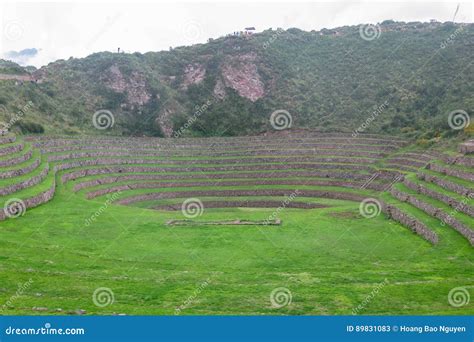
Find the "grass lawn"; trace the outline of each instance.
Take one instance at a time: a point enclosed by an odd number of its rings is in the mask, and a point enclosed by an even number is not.
[[[57,194],[50,203],[28,211],[24,217],[1,222],[0,239],[0,303],[10,302],[1,314],[62,314],[83,309],[88,314],[175,314],[177,308],[181,308],[180,314],[315,314],[320,315],[351,314],[353,309],[362,304],[359,314],[474,314],[474,303],[458,308],[448,305],[448,293],[452,288],[472,285],[474,281],[474,253],[467,241],[449,227],[437,228],[441,243],[434,247],[405,228],[381,215],[371,220],[358,215],[358,203],[329,200],[330,208],[308,210],[284,209],[277,216],[283,220],[282,226],[226,226],[172,227],[164,225],[167,220],[184,218],[180,212],[155,211],[142,208],[113,205],[108,206],[98,200],[87,200],[59,185]],[[263,220],[273,213],[273,209],[205,209],[200,220],[246,219]],[[274,288],[285,287],[291,292],[291,304],[280,308],[272,307],[270,295]],[[114,303],[103,308],[94,305],[91,295],[100,287],[110,288],[114,295]],[[96,221],[88,226],[85,221],[96,212],[101,212]],[[19,287],[29,281],[21,296],[12,298]],[[370,296],[377,287],[378,294]]]

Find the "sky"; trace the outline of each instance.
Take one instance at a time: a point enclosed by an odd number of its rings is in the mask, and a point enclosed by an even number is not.
[[[54,2],[16,2],[5,0],[0,5],[0,53],[2,58],[12,60],[24,65],[32,65],[40,67],[56,60],[83,57],[95,52],[106,51],[116,51],[119,47],[126,52],[142,52],[166,50],[172,47],[206,42],[208,38],[216,38],[254,25],[257,32],[270,28],[276,29],[280,27],[284,29],[295,27],[308,31],[350,25],[370,23],[375,24],[387,19],[402,21],[428,21],[433,18],[443,22],[452,20],[458,4],[460,5],[454,21],[469,23],[473,22],[474,2],[445,1],[435,2],[421,0],[403,1],[351,1],[285,2],[226,1],[212,2],[189,1],[185,2],[162,2],[158,1],[119,3],[108,1]]]

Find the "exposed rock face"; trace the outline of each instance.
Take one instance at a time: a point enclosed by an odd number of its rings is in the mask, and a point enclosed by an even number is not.
[[[265,88],[258,72],[257,66],[255,62],[256,58],[256,54],[246,54],[233,57],[229,57],[227,61],[222,65],[221,69],[224,85],[237,91],[240,96],[247,98],[253,102],[257,100],[265,95]],[[215,92],[218,85],[216,84]]]
[[[107,75],[104,81],[107,87],[118,93],[126,93],[128,103],[132,105],[143,105],[147,103],[151,98],[151,94],[147,91],[146,79],[144,75],[137,72],[132,72],[130,78],[127,80],[117,65],[112,65],[108,70]]]
[[[173,129],[171,119],[174,113],[174,110],[167,108],[165,108],[162,112],[161,116],[156,119],[156,122],[160,127],[165,137],[171,137],[173,132]]]
[[[219,78],[217,81],[213,91],[214,94],[217,98],[222,99],[224,98],[226,93],[225,90],[225,86],[222,80]]]
[[[186,66],[184,70],[184,74],[183,89],[187,89],[188,86],[192,84],[197,84],[203,81],[204,78],[206,74],[206,70],[204,66],[201,64],[196,63],[194,64],[190,64]]]

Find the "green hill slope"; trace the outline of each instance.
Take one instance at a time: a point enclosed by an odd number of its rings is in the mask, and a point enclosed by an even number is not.
[[[474,52],[474,25],[446,23],[403,23],[387,21],[376,27],[374,36],[361,33],[359,26],[307,32],[296,29],[282,30],[269,30],[250,36],[230,36],[212,40],[208,43],[143,54],[97,53],[81,59],[59,60],[31,73],[31,80],[0,77],[0,121],[9,122],[15,117],[13,128],[16,132],[83,133],[164,136],[185,136],[242,135],[270,130],[270,114],[279,109],[287,110],[291,115],[292,127],[307,127],[330,131],[382,133],[386,132],[430,138],[439,134],[455,134],[448,124],[448,114],[455,110],[463,110],[472,115],[474,111],[474,67],[472,63]],[[97,110],[109,110],[114,116],[114,125],[105,131],[94,128],[92,117]],[[21,70],[9,64],[0,64],[0,75],[22,74]],[[33,104],[24,110],[29,101]]]

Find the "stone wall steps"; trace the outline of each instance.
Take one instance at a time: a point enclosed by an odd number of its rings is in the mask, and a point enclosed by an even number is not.
[[[421,194],[417,194],[402,184],[397,184],[390,192],[392,196],[403,202],[406,202],[434,217],[440,220],[440,225],[448,225],[457,231],[469,241],[471,245],[474,245],[474,230],[471,229],[472,225],[472,219],[464,217],[464,214],[460,213],[452,213],[449,207],[437,201],[432,200]]]

